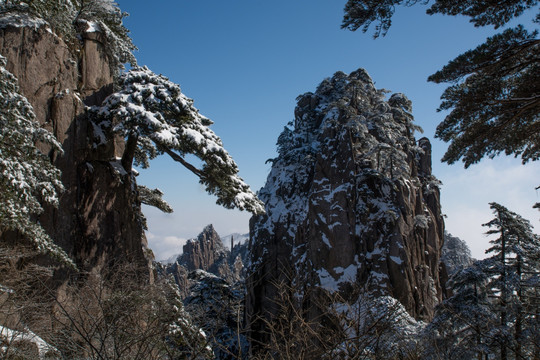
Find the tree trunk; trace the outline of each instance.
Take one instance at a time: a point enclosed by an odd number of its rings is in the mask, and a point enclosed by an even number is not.
[[[133,161],[136,149],[138,139],[138,135],[136,134],[130,134],[128,137],[124,151],[123,155],[122,156],[121,163],[124,168],[126,172],[130,173],[132,169]]]
[[[515,330],[516,354],[516,359],[522,359],[521,349],[522,350],[521,346],[522,328],[522,306],[523,302],[521,285],[522,279],[522,260],[521,255],[518,254],[517,257],[516,269],[518,277],[518,293],[517,291],[518,298],[518,302],[516,314]]]
[[[506,271],[506,250],[505,225],[503,222],[500,212],[498,212],[498,217],[501,222],[501,271],[501,298],[500,305],[501,307],[500,322],[502,329],[506,329],[507,315],[506,307],[507,305],[507,296]],[[501,353],[501,360],[507,360],[507,341],[504,339],[502,340],[500,349]]]
[[[480,328],[478,325],[479,322],[477,316],[475,316],[475,324],[474,322],[476,336],[476,340],[478,349],[480,349],[481,341],[481,333],[482,333]],[[478,304],[478,290],[477,285],[478,284],[474,283],[474,288],[475,300],[477,306]],[[479,351],[477,355],[478,360],[483,360],[484,353],[483,351]]]

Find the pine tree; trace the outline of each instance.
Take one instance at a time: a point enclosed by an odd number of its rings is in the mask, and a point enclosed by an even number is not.
[[[521,25],[489,38],[484,44],[457,57],[436,73],[428,77],[428,81],[453,84],[445,90],[439,110],[452,110],[437,129],[436,136],[449,143],[449,148],[442,160],[451,164],[461,159],[466,167],[479,161],[485,156],[493,157],[501,153],[520,156],[523,162],[538,160],[540,156],[540,54],[540,42],[537,31],[529,32]],[[491,25],[497,28],[537,5],[539,0],[478,1],[454,0],[436,0],[428,10],[427,14],[465,15],[476,27]],[[397,5],[410,6],[428,1],[413,0],[349,0],[346,5],[342,27],[354,31],[360,28],[365,32],[375,23],[374,38],[386,34],[391,25],[391,18]]]
[[[95,107],[91,110],[95,116],[95,122],[105,131],[113,131],[126,139],[126,148],[122,158],[122,165],[127,172],[131,171],[133,163],[144,168],[149,167],[149,160],[165,153],[199,177],[200,183],[204,185],[208,193],[216,195],[218,204],[231,208],[235,207],[241,210],[247,210],[254,213],[263,213],[264,209],[262,204],[246,183],[239,177],[237,165],[224,148],[220,139],[209,127],[213,121],[201,115],[193,105],[193,100],[188,98],[181,92],[180,87],[163,76],[155,74],[146,67],[135,67],[120,77],[119,82],[120,89],[105,100],[100,107]],[[192,154],[199,158],[203,164],[201,168],[194,166],[185,159],[185,154]]]
[[[504,25],[513,18],[520,16],[526,10],[534,7],[538,4],[538,0],[510,0],[495,2],[488,0],[478,0],[474,1],[460,0],[435,0],[434,4],[425,12],[430,15],[437,14],[454,15],[463,15],[469,17],[471,22],[477,27],[491,25],[498,28]],[[376,38],[387,33],[391,25],[391,19],[395,11],[396,6],[400,5],[409,7],[418,4],[427,4],[430,0],[348,0],[344,8],[345,13],[342,24],[342,28],[346,28],[352,31],[355,31],[361,28],[363,32],[367,32],[371,24],[375,23],[375,31],[373,35]]]
[[[35,116],[32,107],[25,97],[20,93],[16,78],[5,69],[7,60],[0,55],[0,205],[0,232],[11,230],[18,232],[32,243],[40,252],[49,254],[72,266],[73,262],[63,250],[57,246],[36,220],[38,215],[43,212],[43,204],[58,206],[58,195],[63,189],[60,179],[60,171],[53,166],[48,156],[38,149],[37,143],[42,148],[49,147],[51,152],[63,152],[60,144],[50,132],[41,128],[35,120]]]
[[[93,23],[105,34],[107,42],[105,47],[108,57],[112,64],[112,70],[116,71],[124,68],[123,64],[128,63],[133,67],[137,64],[133,51],[137,49],[129,35],[129,31],[123,24],[123,20],[128,14],[120,10],[117,3],[113,0],[70,0],[73,5],[75,14],[72,22],[76,24],[80,23],[89,25]]]
[[[173,213],[173,208],[163,198],[164,193],[159,189],[151,189],[143,185],[137,184],[137,190],[139,197],[140,202],[145,205],[152,206],[160,210],[165,213]],[[138,215],[143,228],[148,231],[147,220],[141,210]]]
[[[484,44],[459,56],[427,79],[436,83],[449,82],[454,84],[446,89],[442,95],[439,110],[451,110],[450,114],[437,127],[436,136],[451,144],[442,160],[451,164],[461,159],[466,167],[479,161],[485,156],[492,158],[501,153],[509,155],[521,156],[523,163],[540,159],[540,120],[538,116],[540,112],[540,41],[537,37],[539,32],[528,32],[522,25],[491,37]]]
[[[172,207],[161,197],[164,195],[162,191],[158,189],[151,189],[143,185],[138,185],[137,188],[141,202],[144,204],[155,207],[166,213],[172,213],[173,211]]]
[[[203,329],[194,324],[193,320],[189,313],[185,310],[183,300],[178,288],[172,277],[162,279],[163,283],[164,296],[167,302],[167,312],[163,314],[168,325],[168,335],[166,341],[168,358],[175,359],[192,359],[196,360],[211,359],[215,358],[214,351],[210,345],[212,341],[207,336]]]
[[[434,319],[427,329],[428,337],[447,358],[476,358],[480,360],[495,356],[500,359],[533,359],[540,349],[538,342],[538,288],[540,272],[540,238],[533,233],[530,223],[517,214],[496,203],[491,203],[490,206],[494,213],[494,219],[483,225],[491,228],[486,234],[498,236],[490,241],[492,246],[485,252],[491,256],[455,273],[450,279],[448,284],[454,294],[438,308]]]
[[[480,360],[487,359],[492,341],[490,332],[497,324],[497,318],[492,309],[490,298],[492,292],[489,288],[489,275],[485,272],[486,261],[477,261],[470,266],[459,270],[450,278],[448,285],[454,293],[437,308],[436,315],[426,330],[428,340],[433,347],[428,346],[427,359],[438,358],[442,355],[447,359],[460,358],[476,359]],[[433,354],[433,348],[438,350]]]
[[[493,246],[486,251],[487,255],[492,252],[491,265],[486,271],[491,274],[490,286],[496,294],[501,329],[500,348],[500,355],[502,360],[508,359],[507,350],[511,348],[517,358],[521,358],[526,353],[532,351],[531,346],[532,339],[528,337],[527,325],[536,323],[537,319],[530,319],[530,315],[534,313],[534,309],[530,309],[530,304],[525,295],[532,290],[526,285],[539,276],[540,272],[540,261],[538,256],[540,252],[540,238],[533,233],[530,223],[517,214],[496,203],[491,203],[490,206],[495,215],[494,219],[483,225],[490,228],[487,235],[499,235],[496,239],[489,241]]]

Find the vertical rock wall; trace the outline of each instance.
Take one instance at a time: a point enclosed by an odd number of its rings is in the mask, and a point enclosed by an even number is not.
[[[0,54],[7,58],[7,69],[18,78],[21,91],[33,106],[38,122],[53,133],[63,146],[64,154],[49,153],[50,157],[62,172],[62,180],[66,189],[61,197],[59,209],[46,209],[40,221],[52,238],[70,254],[81,270],[104,269],[120,259],[146,266],[148,262],[144,255],[145,238],[138,216],[139,206],[134,178],[123,170],[116,157],[122,155],[124,141],[96,131],[86,114],[85,107],[98,104],[113,91],[113,76],[100,33],[82,33],[80,44],[69,46],[59,37],[53,33],[43,21],[32,19],[25,15],[16,15],[0,22]]]
[[[389,96],[375,88],[373,81],[362,68],[348,75],[340,72],[322,82],[315,93],[307,93],[298,97],[294,123],[288,125],[278,139],[278,152],[265,186],[259,191],[259,197],[265,202],[267,215],[251,218],[250,262],[247,279],[247,313],[254,339],[264,341],[264,323],[259,318],[271,319],[276,310],[277,286],[288,286],[305,308],[317,303],[314,289],[340,295],[341,299],[353,304],[365,293],[375,296],[391,296],[400,301],[412,317],[429,320],[433,315],[434,307],[443,298],[439,276],[439,260],[443,239],[444,225],[440,210],[438,182],[431,173],[431,145],[426,138],[415,141],[411,102],[402,93]],[[309,313],[314,319],[326,310],[313,308]]]

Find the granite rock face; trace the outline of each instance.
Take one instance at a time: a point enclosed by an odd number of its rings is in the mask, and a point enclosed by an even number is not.
[[[242,259],[242,255],[246,253],[246,243],[234,245],[232,252],[224,246],[221,238],[214,228],[212,224],[205,227],[199,235],[195,238],[188,240],[183,247],[183,253],[179,255],[174,263],[164,266],[164,273],[172,274],[183,296],[189,295],[189,289],[195,284],[190,278],[194,271],[201,270],[219,278],[229,284],[233,284],[244,281],[244,265]]]
[[[66,190],[60,198],[60,206],[56,209],[46,209],[40,220],[46,230],[57,243],[62,246],[75,261],[80,270],[88,271],[107,267],[121,259],[147,267],[146,242],[139,214],[140,206],[136,192],[135,178],[124,171],[117,159],[123,152],[123,140],[110,135],[98,132],[86,114],[85,107],[100,104],[113,90],[113,73],[117,70],[111,69],[100,33],[81,33],[80,43],[68,45],[48,28],[46,22],[23,15],[5,15],[0,23],[0,54],[7,58],[7,69],[17,77],[21,91],[33,106],[38,122],[53,133],[63,146],[64,154],[49,153],[51,159],[62,172],[62,180]]]
[[[340,296],[346,302],[353,303],[359,299],[359,293],[392,297],[398,300],[414,318],[428,320],[432,317],[435,305],[441,301],[443,293],[439,277],[439,261],[443,238],[444,226],[439,203],[439,181],[431,174],[431,146],[427,138],[415,140],[411,102],[402,94],[394,94],[387,99],[385,91],[377,90],[365,70],[360,69],[348,75],[340,72],[322,82],[315,93],[306,93],[297,98],[294,123],[289,123],[278,139],[278,152],[265,186],[258,193],[266,205],[266,215],[252,217],[250,224],[250,257],[247,280],[247,314],[254,339],[264,341],[264,322],[257,320],[263,317],[270,320],[277,310],[275,302],[279,286],[291,287],[304,308],[311,308],[307,315],[315,318],[326,310],[312,306],[317,302],[315,289]]]
[[[207,225],[196,239],[189,239],[183,247],[183,253],[178,262],[185,266],[188,271],[192,271],[200,269],[217,275],[226,276],[229,269],[227,262],[228,255],[219,235],[215,230],[213,225]]]

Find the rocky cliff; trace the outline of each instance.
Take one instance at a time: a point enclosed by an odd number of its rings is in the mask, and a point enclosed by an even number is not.
[[[242,257],[246,252],[246,244],[238,244],[234,246],[232,252],[225,247],[219,235],[214,228],[212,224],[206,226],[196,238],[189,239],[183,247],[183,252],[176,259],[173,263],[164,266],[162,272],[168,273],[173,275],[178,286],[184,297],[189,294],[189,289],[195,284],[190,279],[190,273],[198,270],[202,270],[216,276],[229,284],[233,284],[244,280],[244,268]]]
[[[179,259],[179,263],[183,264],[187,269],[189,271],[200,269],[216,274],[227,275],[225,273],[228,269],[227,261],[229,257],[219,235],[211,224],[204,228],[197,238],[188,240],[183,247],[183,253]]]
[[[139,205],[134,177],[123,170],[116,158],[123,153],[123,140],[98,132],[86,114],[86,107],[98,104],[113,91],[113,75],[116,69],[111,68],[110,59],[105,55],[106,39],[100,32],[80,30],[80,41],[68,44],[51,30],[45,21],[33,18],[28,15],[4,13],[0,21],[0,54],[7,58],[7,69],[18,78],[21,91],[33,106],[38,122],[53,133],[62,144],[65,154],[50,153],[51,159],[62,172],[62,181],[66,189],[61,198],[58,209],[48,209],[39,220],[56,243],[62,246],[75,261],[80,270],[102,269],[120,259],[145,266],[148,262],[145,255],[145,239],[139,215]]]
[[[247,279],[247,314],[254,340],[264,340],[265,325],[261,318],[271,319],[277,311],[277,295],[285,288],[292,292],[310,319],[319,319],[325,310],[320,292],[339,296],[340,301],[353,304],[366,296],[390,296],[398,300],[414,318],[428,320],[432,317],[435,305],[441,301],[442,293],[439,277],[439,261],[443,238],[444,225],[440,210],[438,180],[431,174],[431,145],[426,137],[415,141],[411,102],[402,94],[387,96],[385,91],[376,89],[366,70],[360,69],[348,75],[340,72],[322,82],[315,92],[298,96],[294,122],[289,123],[278,139],[278,157],[272,160],[273,165],[265,186],[258,193],[266,205],[266,215],[253,217],[250,224],[250,260]]]

